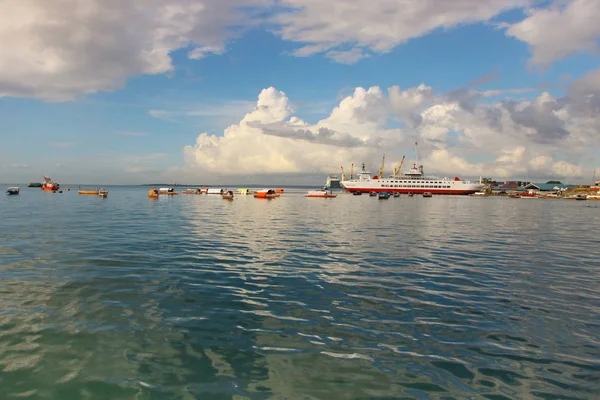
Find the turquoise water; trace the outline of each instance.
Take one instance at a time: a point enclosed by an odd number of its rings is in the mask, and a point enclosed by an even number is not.
[[[341,194],[335,199],[306,199],[301,191],[288,192],[273,201],[240,196],[230,203],[217,197],[185,195],[149,201],[144,187],[113,187],[107,199],[23,188],[20,196],[0,196],[0,400],[18,396],[34,399],[596,399],[600,394],[600,270],[597,228],[600,221],[600,202],[529,199],[451,197],[379,199]]]

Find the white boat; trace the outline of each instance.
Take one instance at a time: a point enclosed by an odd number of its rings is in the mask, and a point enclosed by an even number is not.
[[[314,198],[334,198],[338,196],[335,194],[330,190],[310,190],[312,191],[308,191],[305,195],[305,197]]]
[[[211,194],[216,194],[221,195],[226,192],[226,190],[221,188],[209,188],[206,193],[210,195]]]
[[[423,170],[423,165],[418,165],[417,156],[417,151],[415,146],[415,162],[408,172],[404,173],[398,169],[398,174],[387,177],[372,176],[365,168],[365,164],[362,165],[362,169],[357,179],[342,181],[341,184],[345,189],[351,192],[359,191],[364,192],[369,192],[410,193],[415,194],[430,193],[438,195],[467,195],[484,190],[484,183],[461,180],[457,177],[452,178],[441,178],[430,176],[425,176]]]
[[[6,192],[7,195],[19,195],[20,189],[19,187],[7,187]]]
[[[109,192],[108,191],[107,189],[101,188],[102,189],[98,189],[98,193],[99,197],[104,198],[106,198],[107,197]]]
[[[470,196],[475,197],[488,197],[489,195],[488,193],[484,192],[477,192],[470,194]]]
[[[340,178],[336,175],[332,174],[327,178],[326,183],[324,189],[327,190],[342,190],[344,189],[341,184]]]

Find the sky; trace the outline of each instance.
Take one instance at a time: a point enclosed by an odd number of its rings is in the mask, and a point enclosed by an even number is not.
[[[415,160],[414,142],[418,142],[418,160],[427,174],[466,178],[489,177],[498,180],[558,180],[571,183],[591,183],[595,168],[600,172],[600,8],[596,0],[168,0],[0,0],[0,183],[39,181],[45,174],[62,183],[133,184],[168,182],[207,184],[231,183],[322,184],[328,174],[363,164],[376,174],[384,154],[387,174],[403,155],[409,167]]]

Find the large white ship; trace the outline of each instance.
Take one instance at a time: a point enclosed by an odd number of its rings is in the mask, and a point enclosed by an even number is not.
[[[374,192],[407,193],[419,194],[427,192],[440,195],[467,195],[484,190],[485,185],[479,182],[461,180],[457,177],[451,178],[441,178],[430,176],[425,176],[423,170],[423,165],[418,165],[416,148],[415,150],[415,162],[408,172],[404,173],[401,170],[404,157],[397,168],[394,169],[394,174],[386,178],[382,176],[383,162],[380,171],[380,176],[372,176],[365,168],[365,164],[362,164],[362,170],[358,175],[357,179],[341,181],[341,185],[348,191],[353,192]]]

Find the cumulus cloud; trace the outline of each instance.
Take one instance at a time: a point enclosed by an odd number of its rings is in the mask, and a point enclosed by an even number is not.
[[[572,0],[570,1],[556,1],[549,7],[529,10],[527,18],[517,23],[510,25],[506,32],[506,34],[526,43],[531,46],[532,52],[531,64],[544,67],[559,59],[579,51],[595,51],[598,47],[598,39],[600,35],[600,26],[597,22],[600,18],[600,8],[597,0]]]
[[[205,173],[237,176],[269,174],[311,174],[331,171],[330,165],[368,164],[373,171],[377,169],[381,155],[385,153],[390,166],[404,154],[412,158],[412,144],[418,139],[423,163],[428,172],[446,176],[458,174],[466,177],[491,176],[498,178],[526,177],[564,177],[575,179],[585,173],[581,162],[600,142],[594,130],[600,122],[600,117],[582,113],[577,103],[556,98],[545,91],[531,101],[504,101],[489,103],[474,95],[473,100],[465,103],[463,97],[450,93],[437,94],[427,85],[404,89],[394,86],[385,91],[378,87],[358,88],[334,107],[329,116],[315,123],[306,122],[296,115],[285,93],[271,87],[262,91],[253,110],[245,115],[238,123],[230,126],[220,135],[199,134],[195,144],[184,147],[188,169],[201,175]],[[402,128],[389,128],[390,119],[404,123]]]
[[[2,0],[0,4],[0,96],[33,97],[53,101],[71,100],[80,95],[117,89],[123,86],[128,78],[146,74],[173,73],[172,52],[181,49],[191,60],[226,53],[228,40],[265,21],[282,39],[297,43],[301,46],[292,53],[296,56],[309,56],[320,52],[335,62],[352,64],[365,57],[387,52],[413,38],[420,37],[438,29],[448,29],[467,23],[486,22],[507,10],[526,7],[536,2],[532,0],[377,0],[333,0],[327,1],[305,0],[170,0]],[[507,26],[507,34],[530,45],[533,52],[531,62],[535,65],[545,65],[574,52],[596,49],[600,28],[596,23],[600,14],[596,0],[574,0],[567,2],[560,1],[549,7],[530,10],[525,20]],[[486,83],[495,78],[495,73],[475,81],[474,85]]]
[[[293,53],[297,56],[306,56],[317,53],[325,52],[328,57],[341,62],[348,63],[355,62],[373,52],[384,53],[409,40],[426,34],[438,28],[451,28],[461,24],[480,21],[486,21],[504,11],[528,5],[530,0],[454,0],[450,1],[428,0],[380,0],[375,3],[370,0],[356,0],[352,1],[340,0],[323,1],[311,0],[281,0],[281,5],[294,11],[279,14],[273,17],[273,22],[279,27],[275,30],[283,39],[305,44]],[[343,45],[352,45],[351,49],[344,49]]]
[[[2,47],[0,54],[0,96],[34,97],[57,101],[73,99],[76,95],[116,89],[122,86],[128,77],[144,74],[157,74],[173,71],[173,65],[170,53],[177,49],[190,47],[189,58],[198,59],[210,54],[222,54],[227,40],[240,29],[256,22],[249,10],[254,6],[265,4],[268,0],[225,0],[221,1],[157,0],[5,0],[0,3],[0,40]]]

